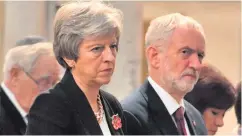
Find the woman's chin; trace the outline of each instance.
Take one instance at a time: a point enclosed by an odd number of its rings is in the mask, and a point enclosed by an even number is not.
[[[216,131],[208,131],[208,134],[211,135],[215,135],[216,133]]]
[[[104,78],[100,78],[98,81],[99,84],[101,85],[105,85],[109,83],[111,79],[111,77],[106,77]]]

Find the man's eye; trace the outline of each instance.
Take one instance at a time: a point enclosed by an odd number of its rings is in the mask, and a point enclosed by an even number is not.
[[[181,53],[185,54],[186,54],[186,55],[191,53],[191,51],[187,49],[185,49],[181,51],[183,52]]]
[[[204,57],[204,54],[200,53],[198,53],[198,56],[201,61]]]
[[[110,48],[118,50],[118,45],[116,44],[112,44],[110,47]]]
[[[118,46],[119,45],[113,44],[109,47],[113,48],[117,48]]]

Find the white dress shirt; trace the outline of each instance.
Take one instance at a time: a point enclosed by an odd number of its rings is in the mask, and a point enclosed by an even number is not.
[[[173,113],[175,113],[177,109],[181,106],[184,108],[184,112],[186,110],[185,108],[183,99],[182,99],[180,104],[178,103],[177,102],[174,98],[161,87],[149,76],[148,79],[149,82],[156,92],[164,104],[173,120],[175,124],[176,124],[175,120],[173,116]],[[188,136],[189,134],[190,136],[190,132],[187,124],[186,118],[185,120],[185,128]]]
[[[111,136],[111,133],[109,128],[107,122],[105,114],[105,112],[103,112],[103,118],[100,124],[99,124],[101,129],[104,136]]]
[[[6,94],[10,100],[16,108],[18,112],[19,112],[23,119],[26,124],[27,124],[27,116],[26,118],[27,114],[20,105],[12,92],[8,89],[6,85],[5,85],[2,81],[1,86],[3,90]]]

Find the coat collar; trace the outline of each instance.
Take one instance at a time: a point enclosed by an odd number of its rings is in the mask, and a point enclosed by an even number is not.
[[[163,135],[179,135],[176,126],[163,102],[162,102],[157,94],[153,88],[148,81],[147,79],[144,84],[141,87],[141,93],[147,102],[151,113],[154,121],[157,127]],[[185,114],[185,115],[190,131],[191,134],[194,134],[194,126],[190,124],[192,123],[191,118],[192,118],[189,111],[188,115],[186,111]],[[186,102],[184,102],[185,106],[186,108]]]
[[[111,134],[118,135],[122,135],[124,134],[122,130],[122,129],[115,130],[112,123],[112,116],[118,113],[114,113],[110,104],[105,97],[104,92],[102,91],[100,91],[101,97],[101,101],[102,101],[105,113],[105,114],[107,121]]]
[[[74,109],[76,114],[80,120],[79,124],[80,123],[84,126],[85,126],[86,133],[92,135],[103,135],[102,131],[98,123],[90,105],[85,95],[81,89],[79,88],[74,79],[71,72],[68,70],[66,70],[66,72],[63,78],[60,83],[61,87],[68,98],[73,106]],[[101,93],[101,90],[100,93],[102,104],[103,104],[106,117],[110,132],[112,133],[110,134],[118,134],[121,132],[114,130],[114,128],[112,126],[112,122],[111,118],[114,113],[112,110],[112,109],[108,102],[105,98],[104,93]]]
[[[187,122],[190,132],[191,135],[197,135],[199,134],[195,131],[197,130],[196,127],[197,127],[196,124],[193,114],[194,113],[190,112],[192,111],[187,108],[186,112],[185,113],[185,117],[187,121]],[[184,103],[186,107],[190,107],[189,106],[189,105],[187,101],[185,100],[184,99]]]

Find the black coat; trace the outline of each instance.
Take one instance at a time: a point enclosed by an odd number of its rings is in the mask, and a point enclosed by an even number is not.
[[[52,134],[61,135],[102,135],[101,129],[99,125],[88,101],[81,89],[76,84],[70,71],[67,70],[62,80],[52,89],[47,93],[42,94],[38,96],[30,110],[28,118],[28,125],[26,134],[35,135],[54,135]],[[120,104],[116,98],[112,95],[104,91],[100,91],[101,100],[103,105],[107,121],[111,134],[116,135],[122,135],[125,127],[125,120],[123,117],[123,111]],[[116,114],[117,114],[121,117],[123,126],[121,129],[115,130],[112,125],[111,117]]]
[[[175,124],[170,115],[164,104],[148,81],[147,79],[144,84],[137,90],[132,94],[121,102],[124,110],[124,114],[127,121],[127,134],[132,135],[179,135],[178,131]],[[191,104],[184,100],[184,104],[186,109],[185,114],[185,118],[187,122],[191,135],[207,135],[207,131],[203,120],[201,115]]]
[[[19,112],[10,100],[1,87],[0,88],[0,135],[22,135],[25,133],[26,125],[26,124],[23,119],[20,113]]]

